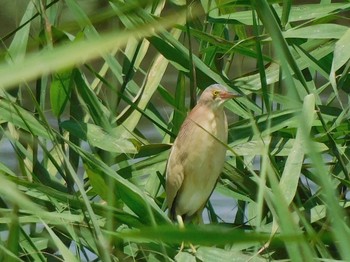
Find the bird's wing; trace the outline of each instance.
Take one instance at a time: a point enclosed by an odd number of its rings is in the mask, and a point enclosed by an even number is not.
[[[178,149],[175,142],[171,151],[168,162],[166,173],[166,184],[167,200],[169,211],[172,207],[177,194],[183,182],[184,178],[184,172],[183,167],[177,156],[176,152]]]
[[[196,125],[192,119],[190,119],[190,115],[196,113],[196,106],[185,120],[181,127],[177,137],[172,147],[170,155],[168,160],[166,174],[166,188],[167,200],[169,211],[170,216],[174,215],[174,207],[177,195],[183,183],[185,175],[185,171],[184,167],[187,157],[192,137],[193,138],[192,134],[197,124]],[[173,214],[170,213],[173,212]]]

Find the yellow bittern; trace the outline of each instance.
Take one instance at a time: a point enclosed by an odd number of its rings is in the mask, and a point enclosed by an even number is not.
[[[166,184],[167,202],[169,210],[169,217],[181,223],[197,218],[198,222],[202,222],[202,212],[210,196],[213,191],[224,164],[226,152],[226,147],[228,136],[226,116],[223,107],[226,101],[239,95],[228,92],[222,85],[215,84],[206,88],[200,97],[197,104],[188,115],[181,127],[177,137],[175,140],[168,160],[166,172]]]

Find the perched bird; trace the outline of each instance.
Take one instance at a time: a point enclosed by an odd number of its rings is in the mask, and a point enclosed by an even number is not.
[[[202,222],[202,212],[216,184],[218,177],[222,171],[225,159],[228,134],[227,127],[227,121],[223,106],[226,101],[239,95],[228,92],[222,85],[215,84],[206,88],[200,97],[197,104],[188,115],[181,127],[177,137],[174,142],[168,161],[166,171],[166,192],[170,219],[176,220],[180,223],[191,220],[198,219],[198,222]]]

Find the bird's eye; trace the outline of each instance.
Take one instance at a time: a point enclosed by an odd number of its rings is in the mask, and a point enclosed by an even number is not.
[[[213,93],[213,97],[214,99],[218,97],[220,93],[220,91],[218,90],[213,90],[212,95]]]

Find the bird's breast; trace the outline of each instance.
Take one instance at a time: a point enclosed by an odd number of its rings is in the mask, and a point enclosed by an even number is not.
[[[226,118],[223,112],[219,116],[211,112],[206,115],[205,120],[196,118],[196,121],[190,118],[191,124],[191,133],[188,137],[192,138],[187,140],[185,145],[181,145],[183,150],[190,153],[186,154],[186,158],[182,159],[182,162],[184,174],[184,180],[178,196],[178,213],[191,215],[203,206],[209,197],[222,170],[225,159],[226,151],[225,145],[227,142],[227,127]]]

